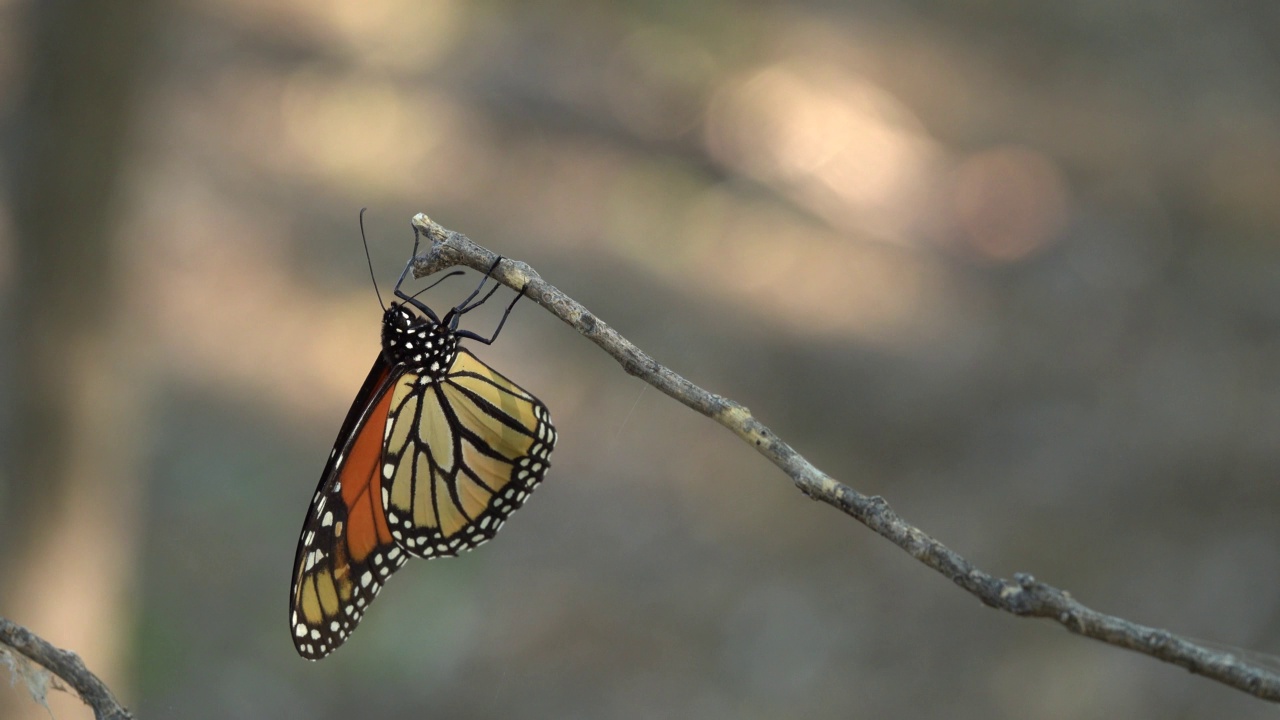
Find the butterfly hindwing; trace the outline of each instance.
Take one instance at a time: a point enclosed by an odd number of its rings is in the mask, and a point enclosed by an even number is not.
[[[461,348],[447,374],[439,381],[424,380],[424,376],[405,372],[392,389],[383,464],[384,500],[391,537],[408,552],[419,557],[452,556],[490,540],[512,512],[522,506],[529,493],[545,476],[556,437],[545,404]]]
[[[381,465],[384,434],[397,372],[379,355],[344,422],[307,515],[296,554],[290,602],[292,635],[298,652],[307,659],[320,659],[342,644],[351,633],[386,579],[408,559],[393,540],[386,522],[381,495]]]

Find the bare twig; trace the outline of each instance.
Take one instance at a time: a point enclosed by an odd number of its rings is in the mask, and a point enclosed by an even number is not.
[[[74,653],[57,648],[25,628],[0,616],[0,643],[50,671],[77,691],[83,702],[93,708],[96,720],[132,720],[133,715],[118,703],[108,687],[84,665],[83,661]]]
[[[842,510],[990,606],[1019,616],[1051,618],[1072,632],[1160,659],[1264,699],[1280,702],[1280,675],[1261,665],[1177,635],[1095,611],[1073,599],[1069,593],[1020,573],[1008,581],[985,572],[896,514],[882,497],[864,495],[821,472],[753,416],[746,407],[701,388],[660,364],[568,296],[545,281],[527,264],[508,259],[493,271],[493,276],[513,289],[525,288],[525,294],[613,356],[629,374],[634,375],[675,399],[722,424],[783,470],[807,496]],[[412,219],[413,230],[432,242],[430,248],[413,262],[417,278],[451,266],[464,265],[484,272],[498,256],[459,233],[444,228],[420,213]]]

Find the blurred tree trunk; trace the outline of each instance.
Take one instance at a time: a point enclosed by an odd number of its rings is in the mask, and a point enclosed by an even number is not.
[[[132,591],[139,521],[138,418],[141,408],[130,375],[127,346],[121,340],[118,222],[121,178],[133,123],[140,70],[145,68],[157,2],[45,1],[30,3],[24,98],[16,113],[8,185],[12,188],[16,251],[13,304],[11,455],[0,532],[5,548],[1,561],[0,611],[53,642],[81,654],[88,665],[127,699],[122,660],[131,620],[127,604]],[[48,713],[23,696],[20,688],[0,693],[0,718],[48,718]],[[71,710],[54,694],[60,716],[82,717],[83,709]]]

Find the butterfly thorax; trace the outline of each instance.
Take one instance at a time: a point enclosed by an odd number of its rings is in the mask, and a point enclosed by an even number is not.
[[[384,314],[382,332],[383,355],[393,365],[404,365],[414,369],[421,375],[437,380],[443,379],[452,365],[457,353],[458,337],[448,326],[418,315],[403,305],[393,303]]]

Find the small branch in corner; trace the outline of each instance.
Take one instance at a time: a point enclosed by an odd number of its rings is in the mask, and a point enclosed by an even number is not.
[[[117,701],[107,685],[89,670],[75,653],[57,648],[22,626],[0,616],[0,644],[19,656],[49,671],[76,691],[84,703],[91,707],[97,720],[133,720],[133,715]]]

